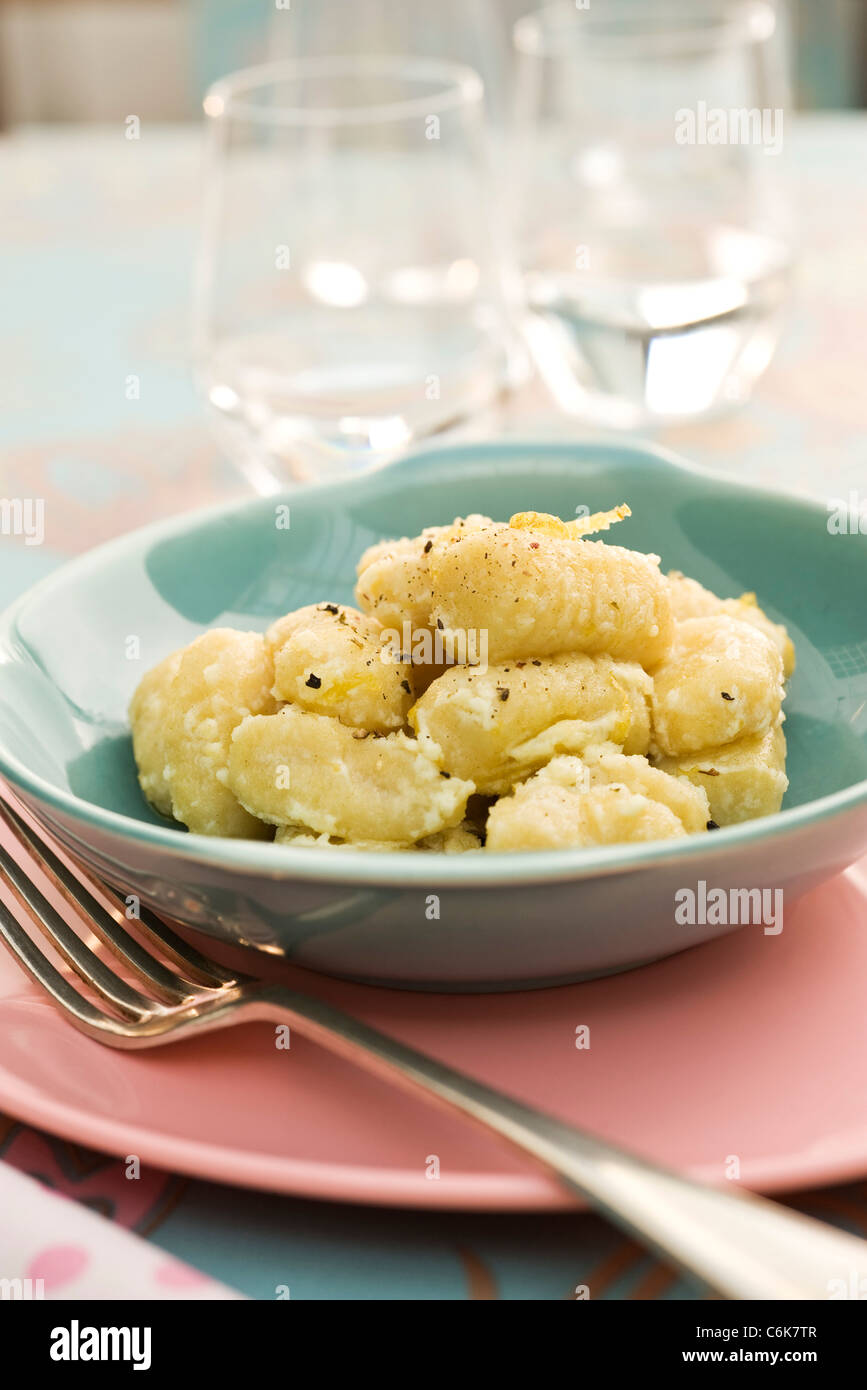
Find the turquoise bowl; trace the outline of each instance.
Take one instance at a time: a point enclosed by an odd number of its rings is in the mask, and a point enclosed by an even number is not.
[[[776,935],[796,897],[852,864],[867,849],[867,536],[831,534],[825,508],[704,473],[655,448],[631,444],[532,444],[508,442],[427,452],[355,481],[193,513],[135,533],[73,561],[28,592],[0,619],[0,772],[64,845],[119,889],[209,937],[284,956],[300,966],[367,982],[434,990],[510,989],[571,981],[644,964],[734,929],[733,912],[712,923],[681,924],[676,908],[683,891],[725,890],[778,890],[782,913],[743,928]],[[788,624],[799,658],[786,706],[790,786],[781,814],[684,841],[572,851],[450,856],[331,853],[190,835],[149,810],[138,790],[126,717],[128,699],[145,669],[213,624],[263,630],[276,615],[317,600],[351,601],[356,560],[367,544],[480,510],[500,519],[529,508],[568,516],[628,501],[634,515],[617,528],[617,542],[653,552],[725,597],[752,589],[771,616]],[[290,507],[288,530],[274,524],[280,506]]]

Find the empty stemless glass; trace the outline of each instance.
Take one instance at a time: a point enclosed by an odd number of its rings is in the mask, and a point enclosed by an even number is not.
[[[692,418],[746,399],[777,345],[791,265],[789,216],[779,176],[787,100],[787,54],[780,11],[764,0],[657,0],[652,6],[627,0],[588,5],[569,0],[519,20],[514,33],[519,62],[516,100],[519,155],[515,223],[528,313],[528,338],[541,373],[563,407],[602,424],[627,428]]]
[[[464,0],[370,0],[315,0],[286,8],[272,7],[267,44],[269,60],[355,54],[402,56],[413,53],[427,59],[465,64],[477,71],[484,81],[488,118],[496,127],[507,123],[511,112],[512,25],[527,9],[526,0]]]
[[[482,81],[472,69],[415,58],[334,57],[292,60],[242,72],[216,84],[204,99],[210,134],[205,223],[197,273],[196,372],[225,442],[255,486],[266,491],[286,481],[343,475],[397,457],[415,441],[488,407],[509,381],[512,358],[489,217]]]

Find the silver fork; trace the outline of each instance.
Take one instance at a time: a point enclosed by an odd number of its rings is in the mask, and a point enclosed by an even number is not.
[[[730,1299],[827,1299],[859,1289],[867,1275],[867,1242],[737,1189],[723,1191],[705,1187],[623,1151],[497,1091],[401,1043],[312,996],[226,970],[197,951],[143,906],[135,925],[158,953],[152,954],[106,910],[96,894],[101,890],[125,917],[125,902],[82,872],[79,880],[8,803],[0,803],[0,814],[20,844],[77,910],[82,911],[94,933],[141,986],[135,988],[107,965],[48,902],[14,858],[0,846],[0,864],[30,922],[106,1007],[94,1005],[48,958],[13,914],[0,901],[0,935],[26,971],[44,988],[74,1027],[97,1041],[121,1049],[147,1048],[253,1020],[281,1021],[335,1053],[465,1115],[529,1155],[618,1226],[714,1294]]]

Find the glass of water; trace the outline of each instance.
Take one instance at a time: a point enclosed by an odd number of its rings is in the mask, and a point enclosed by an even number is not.
[[[514,219],[527,313],[527,334],[538,368],[562,407],[604,425],[626,429],[693,419],[745,400],[772,357],[779,335],[791,268],[790,222],[780,176],[788,115],[787,47],[781,10],[763,0],[607,0],[567,0],[518,21],[514,33],[518,59],[516,102],[517,168]]]
[[[510,115],[511,31],[514,22],[528,10],[526,0],[407,0],[316,0],[286,8],[273,7],[266,38],[270,60],[352,53],[386,55],[420,54],[426,58],[465,64],[479,73],[484,81],[488,119],[496,126],[502,126]]]
[[[210,141],[204,225],[196,278],[196,372],[220,435],[255,487],[264,492],[288,482],[338,476],[390,461],[421,438],[464,420],[492,403],[509,383],[518,355],[513,347],[501,294],[501,258],[490,217],[482,81],[472,69],[420,58],[343,56],[287,60],[238,73],[212,87],[205,99]]]

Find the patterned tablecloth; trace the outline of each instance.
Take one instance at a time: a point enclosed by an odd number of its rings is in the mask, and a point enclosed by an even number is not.
[[[0,227],[4,315],[0,338],[4,407],[0,430],[0,497],[45,497],[46,535],[40,547],[0,536],[0,603],[4,604],[70,555],[156,518],[246,490],[210,440],[188,370],[188,291],[196,224],[200,136],[195,129],[145,129],[139,142],[127,141],[122,130],[26,130],[0,142]],[[293,1298],[355,1299],[570,1298],[582,1283],[597,1297],[621,1299],[686,1298],[687,1288],[644,1253],[591,1216],[431,1214],[323,1204],[221,1187],[152,1170],[129,1184],[118,1161],[0,1118],[0,1157],[251,1297],[274,1298],[277,1286],[290,1285]],[[863,244],[867,218],[867,117],[803,117],[789,140],[803,249],[790,323],[779,353],[749,408],[723,419],[665,432],[662,442],[713,468],[827,499],[867,490],[867,262]],[[796,1205],[867,1236],[867,1185],[799,1196]],[[581,427],[557,417],[532,387],[503,414],[502,430],[577,437]],[[139,377],[139,398],[129,400],[125,382]]]

